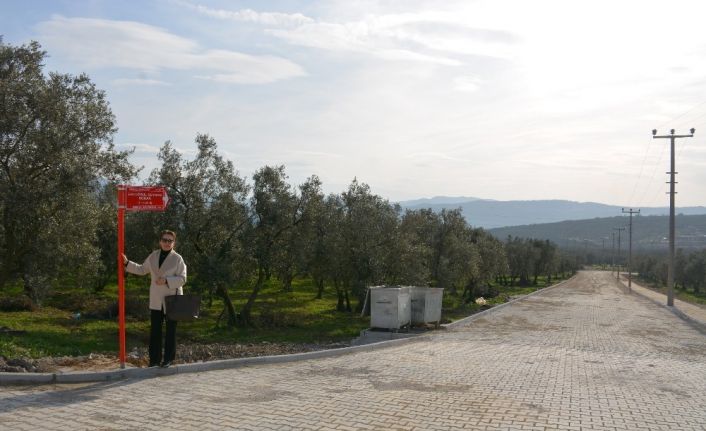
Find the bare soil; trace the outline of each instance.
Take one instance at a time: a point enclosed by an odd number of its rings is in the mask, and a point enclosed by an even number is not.
[[[180,364],[238,358],[290,354],[346,347],[349,343],[307,344],[262,342],[250,344],[199,344],[179,345],[177,349],[177,356],[175,364]],[[16,358],[10,359],[0,356],[0,372],[16,372],[20,373],[35,372],[45,373],[54,372],[97,371],[117,370],[120,366],[119,360],[116,354],[92,353],[85,356],[46,357],[37,359],[27,358]],[[126,366],[139,367],[146,367],[149,360],[147,346],[139,348],[135,348],[127,354]]]

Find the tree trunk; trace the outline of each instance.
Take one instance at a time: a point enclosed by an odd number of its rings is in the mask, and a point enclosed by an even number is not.
[[[283,291],[286,292],[291,292],[292,290],[292,285],[293,275],[292,271],[286,271],[282,276]]]
[[[234,327],[237,322],[237,316],[232,302],[229,296],[228,291],[226,287],[221,285],[217,287],[217,291],[219,295],[224,301],[224,311],[226,311],[228,316],[227,325],[230,328]]]
[[[351,312],[352,310],[349,297],[348,290],[349,289],[344,289],[345,298],[346,306],[346,310],[347,312]],[[362,305],[363,301],[359,301],[358,309],[359,308],[360,308],[359,312],[362,311]]]
[[[315,284],[317,285],[318,289],[315,299],[322,299],[324,288],[324,279],[322,278],[318,278],[320,279],[315,279]]]
[[[13,277],[14,267],[14,262],[21,261],[21,257],[15,256],[17,248],[15,242],[14,227],[11,223],[10,212],[6,207],[4,211],[3,225],[5,237],[5,246],[0,255],[3,259],[3,263],[0,266],[0,290],[2,290],[7,282]]]
[[[344,302],[345,298],[344,299],[343,291],[340,286],[338,281],[334,279],[334,285],[337,295],[337,305],[336,310],[341,312],[345,311],[345,306]]]
[[[469,303],[472,295],[471,289],[469,285],[465,285],[464,289],[461,296],[462,300],[466,300],[467,297],[467,303],[468,301]]]
[[[255,301],[258,295],[259,291],[264,283],[266,275],[264,269],[261,267],[259,267],[258,272],[258,278],[256,283],[249,297],[247,302],[241,311],[240,316],[239,323],[243,326],[247,325],[252,327],[251,312]]]

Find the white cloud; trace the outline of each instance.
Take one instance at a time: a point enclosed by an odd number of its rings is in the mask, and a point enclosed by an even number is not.
[[[127,143],[117,144],[116,147],[119,150],[135,150],[135,155],[139,158],[145,158],[145,156],[150,156],[145,160],[149,160],[155,162],[154,156],[158,154],[161,148],[161,147],[149,144],[125,142]],[[198,154],[197,148],[186,148],[173,146],[173,149],[179,153],[186,156],[194,156]]]
[[[416,159],[425,159],[423,160],[436,159],[445,160],[466,163],[471,162],[471,160],[461,158],[453,157],[441,152],[429,151],[424,152],[419,152],[406,155],[405,158]]]
[[[460,61],[448,58],[428,55],[423,54],[407,50],[399,49],[385,49],[374,52],[374,55],[380,58],[390,60],[414,61],[434,63],[442,65],[454,66],[458,66],[462,64]]]
[[[371,44],[362,40],[362,35],[357,35],[354,28],[345,25],[330,23],[317,23],[300,26],[294,29],[269,29],[265,32],[282,39],[291,44],[333,51],[356,51],[360,52],[369,51],[374,51],[375,49]]]
[[[279,57],[269,56],[255,56],[224,50],[210,50],[201,55],[202,59],[210,68],[221,71],[229,71],[225,73],[220,73],[198,77],[216,81],[230,83],[246,83],[259,84],[307,75],[303,69],[295,63]]]
[[[291,154],[296,155],[300,155],[310,157],[338,158],[344,157],[340,154],[328,152],[316,151],[290,151]]]
[[[479,78],[472,76],[459,76],[454,79],[454,88],[459,91],[466,92],[474,92],[478,90],[482,82]]]
[[[313,19],[299,13],[291,14],[272,12],[266,12],[262,13],[249,9],[245,9],[234,11],[210,8],[202,5],[193,5],[185,2],[181,4],[194,8],[199,12],[205,15],[220,19],[224,19],[242,22],[250,22],[260,24],[276,26],[296,26],[313,22]]]
[[[253,8],[270,8],[265,12],[245,9],[229,11],[199,5],[169,12],[176,19],[159,21],[160,15],[145,16],[145,22],[162,22],[164,29],[136,22],[54,18],[38,26],[51,61],[67,59],[81,67],[105,68],[88,71],[98,84],[108,82],[126,86],[109,94],[120,128],[116,141],[159,142],[168,139],[183,148],[192,148],[196,131],[207,131],[218,140],[221,152],[247,173],[267,164],[285,164],[294,184],[314,173],[320,175],[327,191],[342,191],[354,176],[393,199],[438,195],[475,195],[498,199],[570,198],[605,201],[638,207],[663,196],[669,157],[668,145],[651,138],[650,129],[698,129],[696,138],[679,143],[677,161],[680,171],[680,204],[703,202],[704,191],[687,189],[703,183],[704,154],[697,142],[706,131],[706,106],[699,97],[706,91],[706,59],[700,22],[706,3],[673,0],[668,11],[661,2],[645,0],[638,9],[630,2],[568,3],[564,1],[416,0],[397,2],[370,0],[333,0],[325,2],[288,3],[306,6],[297,13],[270,3],[251,3]],[[291,80],[275,88],[214,85],[210,82],[261,83],[302,76],[307,72],[312,79]],[[157,148],[139,147],[135,159],[152,168]],[[174,74],[201,77],[182,89]],[[120,16],[141,16],[142,11],[121,11]],[[306,70],[282,56],[306,65]],[[159,83],[174,82],[173,88]]]
[[[366,52],[384,58],[395,60],[410,60],[427,61],[432,57],[440,58],[439,51],[456,56],[465,56],[472,55],[494,57],[511,57],[515,38],[511,33],[474,28],[470,27],[462,21],[447,14],[432,13],[367,16],[364,20],[341,23],[319,21],[285,29],[269,29],[267,32],[292,44],[335,51],[347,51]],[[405,51],[416,55],[384,56],[385,52]],[[458,65],[459,59],[445,58],[441,64]]]
[[[136,22],[85,18],[68,18],[61,16],[53,16],[51,20],[39,23],[37,27],[40,36],[47,46],[81,65],[96,68],[121,67],[146,71],[154,71],[165,68],[188,69],[194,65],[193,53],[198,49],[198,45],[191,40],[174,35],[163,29]]]
[[[123,79],[116,79],[112,81],[113,84],[121,86],[123,85],[127,86],[134,85],[159,86],[170,86],[171,84],[167,82],[159,80],[151,79],[136,78],[132,79],[125,78]]]
[[[129,143],[117,144],[116,147],[121,150],[130,150],[134,149],[136,153],[142,153],[155,154],[159,153],[160,148],[156,146],[148,144],[136,143],[131,143],[127,142]]]
[[[67,18],[55,15],[51,20],[40,23],[38,29],[41,37],[49,49],[66,57],[77,64],[93,68],[109,68],[118,67],[154,73],[164,69],[203,71],[216,72],[204,76],[223,82],[254,84],[261,84],[306,75],[300,65],[283,58],[266,55],[250,55],[232,51],[218,50],[203,50],[196,42],[170,33],[164,29],[136,22],[85,18]]]
[[[198,150],[194,149],[195,148],[190,148],[174,147],[174,150],[184,156],[191,157],[195,156],[198,154]]]
[[[471,27],[458,15],[450,12],[426,11],[411,13],[368,15],[362,19],[343,22],[316,20],[300,13],[290,14],[267,12],[259,12],[249,9],[233,11],[209,8],[201,5],[196,6],[183,2],[187,7],[194,8],[204,15],[241,22],[251,22],[270,27],[264,31],[291,44],[333,51],[349,51],[369,54],[382,59],[394,61],[420,61],[452,66],[460,65],[461,61],[448,55],[475,55],[504,58],[512,55],[512,47],[517,38],[509,32]]]

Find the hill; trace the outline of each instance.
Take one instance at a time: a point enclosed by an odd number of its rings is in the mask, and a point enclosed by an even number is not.
[[[430,198],[424,198],[400,202],[400,205],[407,208],[426,208],[435,205],[452,205],[461,204],[473,201],[478,201],[483,199],[472,197],[458,197],[438,196]]]
[[[597,218],[606,218],[620,215],[622,207],[591,202],[578,202],[563,200],[500,201],[471,198],[458,198],[436,197],[429,199],[423,199],[399,202],[402,208],[411,209],[430,208],[435,211],[440,211],[445,208],[450,209],[460,208],[469,224],[473,226],[489,229],[508,226],[513,226],[559,222],[567,220],[583,220]],[[669,215],[669,207],[641,208],[641,216],[648,216]],[[678,213],[689,215],[706,214],[706,206],[677,208]]]
[[[567,221],[553,223],[524,225],[489,229],[490,233],[502,240],[506,239],[508,235],[529,238],[548,239],[565,248],[579,247],[611,249],[612,245],[612,232],[617,232],[612,229],[626,226],[626,230],[621,232],[621,240],[624,249],[627,248],[629,217],[625,216]],[[668,245],[669,216],[634,216],[633,221],[633,249],[666,249]],[[681,214],[676,216],[675,222],[676,228],[676,238],[675,243],[677,248],[706,248],[706,215],[685,215]]]

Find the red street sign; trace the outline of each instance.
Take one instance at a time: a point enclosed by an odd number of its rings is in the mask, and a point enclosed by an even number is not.
[[[127,186],[125,193],[125,200],[124,204],[127,211],[164,211],[169,203],[169,197],[165,187],[130,186]]]

